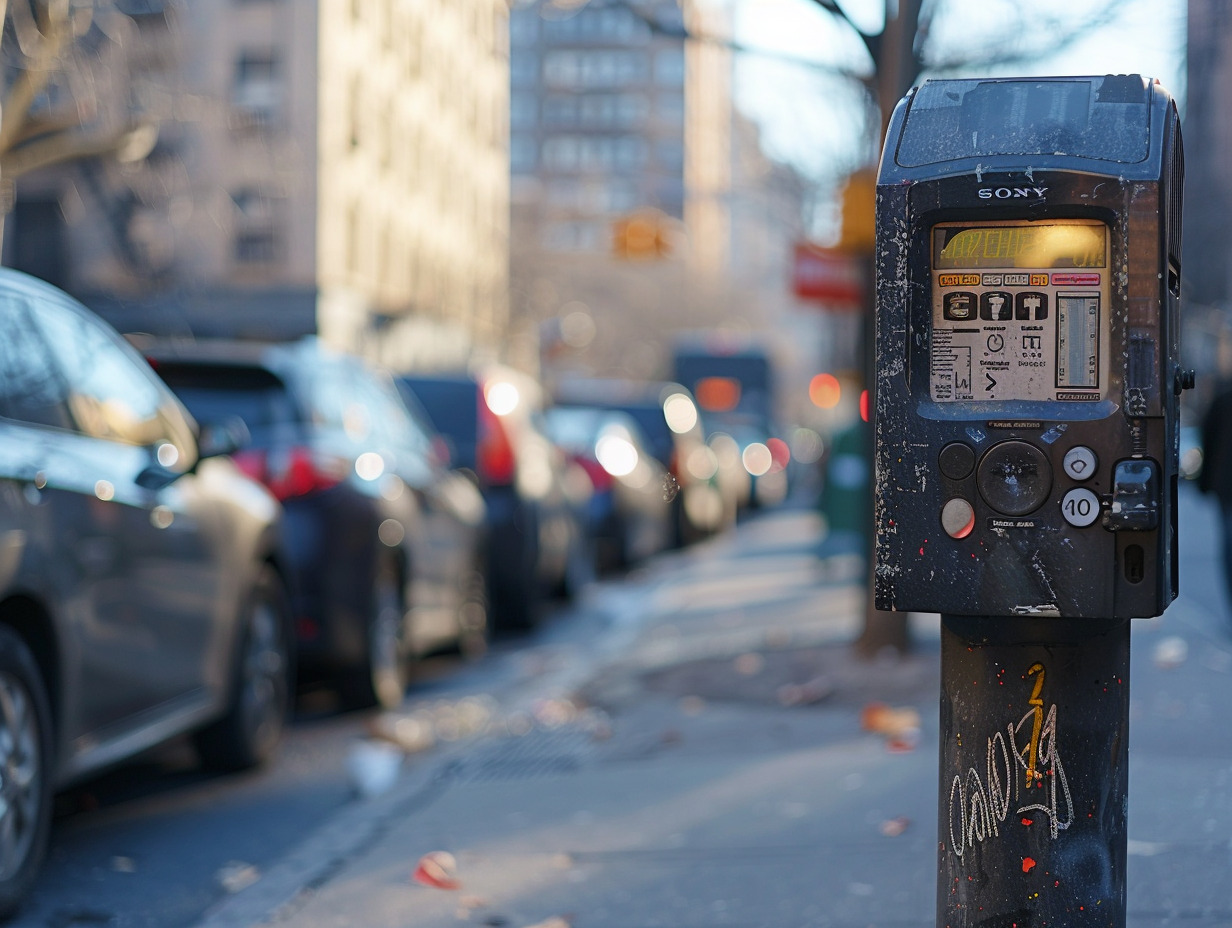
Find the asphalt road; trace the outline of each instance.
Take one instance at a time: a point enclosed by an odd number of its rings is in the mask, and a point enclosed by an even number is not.
[[[212,905],[258,878],[335,815],[357,804],[357,788],[347,763],[378,715],[374,712],[338,713],[326,692],[304,697],[275,763],[259,771],[221,777],[200,771],[186,738],[59,796],[49,856],[36,889],[11,928],[176,928],[195,924]],[[407,696],[406,712],[422,705],[439,708],[480,693],[499,699],[545,667],[539,640],[576,632],[588,618],[563,610],[548,619],[538,636],[497,642],[488,656],[471,665],[446,657],[427,661]]]

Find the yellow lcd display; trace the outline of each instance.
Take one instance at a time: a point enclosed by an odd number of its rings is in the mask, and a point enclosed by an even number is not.
[[[1024,223],[954,227],[938,227],[934,229],[934,269],[1005,269],[1009,268],[1064,269],[1104,268],[1107,264],[1106,227],[1101,224]]]

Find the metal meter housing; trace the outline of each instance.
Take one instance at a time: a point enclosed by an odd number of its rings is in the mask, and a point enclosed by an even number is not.
[[[1178,594],[1177,511],[1180,391],[1193,380],[1178,364],[1183,156],[1178,111],[1166,89],[1136,74],[1085,77],[927,80],[901,100],[891,119],[878,173],[876,214],[875,425],[875,600],[878,608],[966,615],[1124,618],[1158,616]]]

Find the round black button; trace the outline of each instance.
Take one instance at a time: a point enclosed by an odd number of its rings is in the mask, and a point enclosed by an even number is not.
[[[952,442],[942,447],[938,461],[941,473],[949,479],[958,480],[966,478],[974,468],[975,460],[975,452],[971,447],[961,442]]]
[[[1006,516],[1020,516],[1032,512],[1045,502],[1050,492],[1052,477],[1050,464],[1042,451],[1027,442],[1010,440],[1002,442],[989,449],[981,459],[977,474],[977,485],[982,496],[990,507]]]

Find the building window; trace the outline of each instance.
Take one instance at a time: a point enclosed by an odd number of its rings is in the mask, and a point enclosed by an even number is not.
[[[515,173],[528,173],[534,171],[536,164],[536,148],[533,136],[521,134],[511,135],[510,144],[510,154],[511,170]]]
[[[578,89],[623,86],[645,81],[648,70],[648,62],[645,54],[637,51],[621,50],[596,50],[592,51],[562,50],[548,53],[544,57],[543,71],[545,83],[557,87]]]
[[[545,194],[548,205],[557,210],[596,214],[618,213],[630,211],[640,205],[636,185],[628,179],[587,177],[583,179],[574,177],[556,178],[547,181]]]
[[[563,171],[620,170],[628,171],[644,166],[648,155],[646,142],[640,138],[632,136],[609,136],[605,137],[563,135],[550,138],[543,144],[543,163],[550,169]]]
[[[236,60],[234,78],[233,102],[241,122],[259,126],[267,126],[273,124],[277,118],[280,99],[279,73],[280,69],[276,52],[271,49],[243,51]]]
[[[276,261],[277,253],[275,235],[272,227],[263,229],[248,229],[237,232],[235,240],[235,255],[236,261],[242,264],[268,264]]]
[[[622,9],[591,9],[569,16],[545,21],[543,26],[545,37],[552,42],[564,42],[582,40],[624,44],[649,40],[651,30],[648,23],[630,10]]]
[[[671,170],[682,170],[684,163],[684,146],[682,141],[677,139],[665,139],[658,142],[656,146],[656,154],[660,165]]]
[[[231,194],[232,200],[242,218],[247,221],[268,221],[272,219],[273,211],[273,199],[255,188],[246,187],[238,189]]]
[[[660,121],[674,125],[683,125],[685,117],[685,102],[684,95],[680,93],[659,93],[656,103],[656,115]]]
[[[655,82],[661,86],[683,86],[685,77],[685,58],[683,49],[666,49],[658,52],[655,59]]]
[[[511,57],[510,67],[511,83],[513,87],[532,87],[537,83],[539,66],[538,57],[531,53],[520,53]]]
[[[580,103],[580,123],[585,126],[598,127],[618,127],[625,128],[639,125],[648,116],[650,107],[648,99],[644,95],[627,93],[625,94],[596,94],[583,97]]]
[[[606,185],[607,191],[607,210],[611,212],[625,212],[635,209],[639,204],[639,196],[635,183],[615,178],[609,180]]]
[[[537,120],[537,98],[534,94],[523,92],[513,92],[510,98],[510,127],[517,129],[533,127]]]
[[[536,9],[532,8],[521,8],[512,10],[509,17],[509,34],[511,45],[518,46],[533,44],[538,38],[538,23],[540,18]]]
[[[245,264],[265,264],[277,260],[276,212],[274,199],[254,187],[243,187],[232,192],[231,198],[236,208],[234,251],[236,261]]]
[[[574,126],[578,121],[578,101],[576,97],[550,96],[544,100],[543,109],[543,120],[545,125],[560,126]]]
[[[590,251],[599,250],[605,246],[608,234],[606,224],[590,222],[560,222],[548,224],[544,229],[542,241],[546,250],[567,252],[574,251]]]

